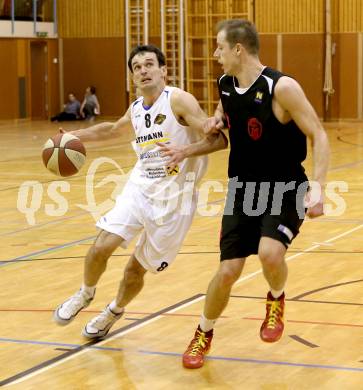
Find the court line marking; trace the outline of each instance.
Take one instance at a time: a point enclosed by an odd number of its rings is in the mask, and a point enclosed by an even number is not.
[[[52,220],[47,222],[43,222],[35,225],[36,226],[30,226],[16,230],[11,231],[0,234],[0,237],[8,236],[30,230],[41,228],[45,226],[57,224],[63,222],[63,221],[75,218],[89,214],[89,212],[85,211],[81,212],[79,212],[76,214],[70,216],[58,218],[56,220]]]
[[[78,256],[73,256],[51,257],[44,257],[40,258],[34,257],[17,260],[16,262],[39,261],[67,260],[76,260],[80,259],[83,260],[85,256],[83,254]],[[334,255],[338,254],[361,255],[363,254],[363,250],[359,251],[353,250],[355,251],[347,251],[329,250],[322,249],[314,251],[314,250],[308,252],[310,253],[314,253]],[[219,250],[199,251],[196,250],[192,252],[184,251],[179,252],[178,255],[189,255],[214,254],[219,254],[220,252]],[[128,257],[132,255],[132,253],[113,253],[110,257]],[[300,253],[300,249],[290,249],[287,253]],[[186,247],[189,245],[185,244],[184,246]],[[84,243],[80,245],[85,245]]]
[[[242,358],[218,356],[209,355],[204,358],[207,360],[212,360],[233,361],[249,363],[257,364],[261,364],[280,365],[297,367],[312,368],[317,368],[338,370],[345,371],[354,371],[363,372],[363,368],[357,367],[352,367],[329,365],[317,364],[297,363],[281,361],[265,360]],[[138,350],[138,352],[153,355],[170,356],[174,356],[181,357],[182,355],[181,353],[165,352],[152,351],[144,350]]]
[[[0,266],[3,266],[21,261],[27,260],[31,260],[31,257],[41,254],[47,253],[70,247],[71,247],[85,241],[95,239],[98,235],[94,235],[89,237],[82,239],[70,242],[65,244],[59,245],[42,250],[34,252],[14,258],[6,260],[0,260]],[[41,227],[50,223],[55,224],[56,222],[60,222],[64,220],[64,218],[60,218],[62,219],[52,222],[48,222],[42,225],[42,226],[38,225],[27,229],[38,228],[36,227]],[[220,200],[210,202],[202,205],[208,205],[222,202],[225,199],[218,199]],[[74,216],[68,217],[69,219],[83,215],[79,214]],[[0,236],[9,235],[7,233]],[[20,232],[19,230],[15,232]]]
[[[297,335],[289,335],[290,338],[298,342],[311,348],[318,348],[319,346],[310,342],[309,341],[302,338]]]
[[[45,341],[22,339],[4,338],[0,338],[0,343],[9,343],[31,345],[41,345],[45,346],[54,347],[79,348],[85,345],[79,344],[61,343],[53,341]],[[305,324],[313,324],[325,326],[336,326],[358,328],[363,328],[363,323],[362,325],[356,324],[334,323],[318,321],[308,321],[287,319],[286,322],[292,323]],[[94,345],[90,345],[89,348],[94,349],[100,350],[119,351],[125,350],[124,348],[106,347]],[[176,314],[170,313],[164,313],[159,315],[168,316],[178,316],[195,317],[199,318],[201,315]],[[258,317],[242,317],[243,320],[262,321],[264,320],[264,318]],[[123,318],[126,320],[138,321],[142,318]],[[219,318],[232,318],[227,316],[222,316]],[[152,313],[143,313],[149,316]],[[302,302],[300,301],[292,301],[295,302]],[[260,297],[259,299],[265,299]],[[52,309],[47,311],[53,311]],[[58,348],[54,348],[57,350]]]
[[[359,328],[363,328],[363,324],[353,324],[337,323],[317,321],[297,320],[287,319],[284,321],[288,322],[300,324],[313,324],[327,326],[337,326],[344,327]],[[242,317],[242,319],[247,320],[255,320],[262,321],[265,319],[261,317]],[[292,301],[295,302],[301,302],[299,301]]]
[[[87,343],[85,346],[60,356],[57,358],[51,360],[48,366],[37,369],[34,367],[24,372],[7,379],[4,381],[0,382],[0,385],[5,384],[17,384],[40,374],[48,370],[83,354],[89,350]],[[103,345],[108,342],[116,339],[129,333],[164,317],[160,314],[167,312],[162,310],[149,317],[149,319],[145,318],[134,324],[131,324],[122,329],[126,329],[122,332],[116,331],[110,334],[110,337],[95,344],[99,346]],[[167,310],[168,313],[172,313],[176,311],[189,306],[204,299],[205,295],[200,293],[199,296],[189,298],[183,305],[183,303],[175,305],[173,309]],[[362,228],[363,224],[362,224],[338,235],[324,241],[326,243],[334,241],[346,236]],[[296,254],[288,257],[285,261],[290,261],[309,252],[310,251],[315,249],[321,245],[314,245]],[[262,269],[261,269],[243,277],[236,281],[235,285],[252,278],[257,275],[262,273]],[[70,354],[71,355],[62,359],[62,356]],[[363,369],[355,369],[359,371],[363,371]],[[294,365],[293,363],[285,365]],[[53,363],[51,362],[57,360]]]
[[[59,245],[45,249],[38,251],[33,252],[26,255],[20,256],[12,259],[0,261],[0,266],[3,266],[25,260],[31,260],[31,257],[34,256],[43,254],[70,247],[74,246],[80,243],[94,239],[97,236],[95,235],[88,237],[78,240],[70,242],[65,244]]]
[[[4,338],[0,338],[0,342],[4,342],[20,344],[24,344],[43,345],[48,346],[59,347],[78,348],[83,346],[80,344],[71,344],[67,343],[51,342],[42,341],[30,340],[10,339]],[[104,350],[117,351],[121,351],[124,349],[122,348],[109,347],[105,347],[94,345],[90,345],[89,348],[93,349]]]
[[[0,234],[0,237],[4,236],[8,236],[12,235],[26,231],[42,228],[45,226],[50,225],[54,225],[60,223],[61,223],[65,220],[69,220],[75,218],[81,217],[92,214],[88,211],[84,211],[65,217],[63,216],[46,222],[42,222],[33,226],[28,226],[28,227],[10,231]],[[219,199],[199,205],[199,207],[203,207],[216,204],[221,203],[225,200],[225,196],[224,198]]]
[[[71,351],[64,353],[19,373],[0,381],[0,386],[9,385],[19,383],[29,378],[47,370],[48,368],[57,366],[73,358],[73,356],[78,356],[87,351],[90,347],[94,348],[95,346],[99,347],[111,340],[113,340],[136,329],[140,328],[161,318],[163,313],[167,312],[171,313],[189,305],[189,301],[193,302],[200,297],[204,298],[204,294],[197,294],[193,296],[159,311],[110,333],[108,337],[98,342],[92,341],[75,348]]]
[[[356,283],[359,283],[363,281],[363,279],[357,279],[359,280],[354,280],[335,284],[322,287],[314,289],[298,295],[292,298],[292,300],[300,300],[300,299],[318,292],[333,288],[338,287],[344,286]]]
[[[254,359],[241,358],[221,356],[216,356],[210,355],[206,356],[206,360],[211,360],[232,361],[249,363],[260,364],[267,364],[278,365],[293,366],[311,368],[319,368],[336,370],[351,371],[362,371],[363,373],[363,368],[355,367],[340,366],[330,365],[312,364],[300,363],[295,363],[283,361],[274,361]],[[149,355],[170,356],[180,357],[183,355],[180,353],[168,352],[145,350],[137,350],[138,353]],[[103,347],[91,346],[89,348],[100,350],[108,350],[118,352],[126,350],[123,348]],[[313,348],[319,347],[314,344],[312,344],[303,340],[305,344]],[[58,344],[73,347],[77,347],[80,345],[66,344]],[[289,337],[294,338],[299,336],[290,335]],[[11,383],[8,383],[8,386],[17,383],[15,382]],[[55,349],[64,351],[60,348]]]

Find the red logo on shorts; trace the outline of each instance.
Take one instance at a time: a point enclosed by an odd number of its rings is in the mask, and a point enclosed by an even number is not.
[[[259,139],[261,137],[263,129],[262,125],[257,118],[250,118],[248,121],[248,132],[250,137],[255,141]]]

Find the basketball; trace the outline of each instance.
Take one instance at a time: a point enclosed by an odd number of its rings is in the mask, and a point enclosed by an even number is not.
[[[86,151],[84,146],[80,140],[76,136],[66,133],[64,134],[60,133],[55,136],[47,140],[43,147],[42,156],[44,164],[47,169],[56,175],[66,177],[76,174],[81,168],[85,162],[86,156]]]

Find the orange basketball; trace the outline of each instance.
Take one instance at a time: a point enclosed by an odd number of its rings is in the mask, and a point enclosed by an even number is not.
[[[80,140],[75,136],[67,133],[63,134],[60,133],[55,136],[47,140],[43,147],[42,156],[44,164],[48,170],[57,175],[65,177],[76,174],[81,168],[85,162],[86,156],[86,151],[84,146]]]

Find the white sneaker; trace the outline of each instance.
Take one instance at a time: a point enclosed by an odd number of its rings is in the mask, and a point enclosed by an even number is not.
[[[108,305],[99,315],[95,317],[87,323],[82,332],[83,336],[90,339],[99,338],[106,336],[112,326],[117,320],[121,318],[124,313],[124,311],[118,314],[112,312]]]
[[[69,324],[82,309],[86,308],[90,304],[94,297],[94,294],[91,298],[87,295],[80,289],[79,291],[62,304],[58,306],[54,312],[53,318],[55,322],[59,325],[65,325]]]

